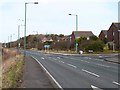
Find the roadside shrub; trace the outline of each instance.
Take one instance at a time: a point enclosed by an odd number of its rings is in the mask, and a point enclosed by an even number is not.
[[[85,51],[88,52],[89,50],[93,50],[95,52],[99,52],[103,51],[105,45],[102,41],[98,40],[99,41],[93,41],[88,45],[85,47]]]

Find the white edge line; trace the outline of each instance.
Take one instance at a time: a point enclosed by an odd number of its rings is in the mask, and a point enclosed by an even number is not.
[[[100,76],[96,74],[83,69],[81,70],[85,72],[86,72],[97,77],[101,77]]]
[[[115,84],[120,85],[120,84],[114,81],[112,82]]]
[[[92,89],[95,90],[103,90],[93,85],[91,85]]]
[[[61,90],[64,90],[62,87],[54,78],[50,73],[49,71],[48,73],[48,71],[37,59],[31,55],[31,57],[37,61],[40,65],[41,67],[42,65],[42,67],[45,71],[52,79],[57,85]]]

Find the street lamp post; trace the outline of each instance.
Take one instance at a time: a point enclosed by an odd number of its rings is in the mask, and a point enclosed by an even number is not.
[[[21,26],[24,26],[22,24],[18,24],[18,51],[20,47],[20,30]],[[24,21],[23,19],[22,21]],[[19,20],[20,20],[20,19],[19,18]]]
[[[78,15],[74,14],[68,14],[71,15],[76,16],[76,31],[75,35],[76,43],[76,53],[78,53],[78,44],[77,37],[78,25]]]
[[[12,46],[12,39],[13,35],[14,35],[16,34],[11,34],[10,37],[10,49]]]
[[[118,48],[120,51],[120,30],[118,30],[118,39],[119,37],[118,42]]]
[[[27,4],[38,4],[38,2],[27,2],[29,3],[25,3],[25,19],[24,26],[25,24],[24,29],[24,58],[26,55],[26,14],[27,8]]]
[[[20,37],[20,25],[18,25],[18,51],[20,47],[19,43],[20,45],[20,39],[19,41]]]
[[[38,41],[39,43],[38,36],[38,31],[32,31],[37,33],[37,44],[36,48],[38,48]]]

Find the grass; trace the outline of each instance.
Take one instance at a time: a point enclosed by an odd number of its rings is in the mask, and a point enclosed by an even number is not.
[[[8,71],[3,75],[2,80],[2,88],[13,88],[17,87],[18,81],[22,73],[24,63],[23,58],[23,57],[21,54],[20,56],[16,56],[16,64],[15,65],[10,67]]]

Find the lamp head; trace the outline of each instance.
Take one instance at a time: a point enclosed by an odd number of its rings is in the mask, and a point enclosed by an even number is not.
[[[34,4],[38,4],[38,2],[34,2]]]

